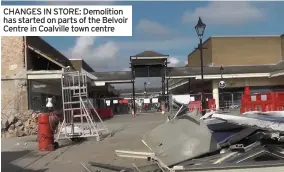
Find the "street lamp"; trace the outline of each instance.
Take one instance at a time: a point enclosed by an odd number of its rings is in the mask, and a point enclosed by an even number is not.
[[[202,94],[201,98],[202,108],[202,113],[204,116],[205,112],[205,106],[204,89],[204,84],[203,67],[203,47],[202,42],[203,36],[206,26],[202,21],[200,17],[199,18],[197,25],[194,27],[196,31],[198,38],[199,36],[199,42],[200,40],[198,48],[200,49],[200,56],[201,68],[201,72],[202,88]]]
[[[223,75],[224,69],[221,65],[220,69],[221,79],[219,86],[221,89],[221,95],[222,109],[224,109],[224,104],[225,106],[224,102],[224,98],[223,91],[225,84],[225,82],[223,80]]]
[[[146,87],[147,83],[145,81],[144,84],[144,93],[145,97],[147,93]]]

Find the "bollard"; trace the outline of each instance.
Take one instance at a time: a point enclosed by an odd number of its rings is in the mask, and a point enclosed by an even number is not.
[[[133,109],[132,111],[132,118],[135,118],[136,117]]]

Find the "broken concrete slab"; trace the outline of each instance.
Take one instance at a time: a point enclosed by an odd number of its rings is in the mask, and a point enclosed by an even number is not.
[[[11,125],[17,122],[17,120],[18,120],[16,116],[12,115],[13,116],[10,116],[8,120],[8,124]]]
[[[248,114],[250,115],[244,115],[240,116],[225,114],[214,114],[210,117],[223,120],[228,122],[231,123],[239,125],[244,126],[262,129],[275,132],[284,132],[284,119],[281,117],[270,116],[258,115],[254,115]]]
[[[143,142],[151,151],[155,153],[155,156],[168,166],[170,166],[189,159],[214,151],[219,149],[220,147],[205,123],[200,119],[201,115],[196,111],[194,112],[183,115],[171,120],[168,122],[157,127],[143,136]]]

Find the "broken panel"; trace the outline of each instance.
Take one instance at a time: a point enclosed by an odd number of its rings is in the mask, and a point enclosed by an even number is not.
[[[160,160],[168,166],[170,166],[178,163],[204,154],[210,152],[214,151],[220,148],[217,142],[210,131],[207,126],[200,118],[198,112],[192,112],[173,119],[166,123],[161,125],[149,132],[144,135],[143,139],[144,143],[151,149]]]

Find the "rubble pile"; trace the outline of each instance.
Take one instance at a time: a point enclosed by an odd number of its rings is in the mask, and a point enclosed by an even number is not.
[[[30,135],[34,135],[37,134],[38,130],[38,116],[37,114],[34,114],[22,119],[15,115],[10,116],[9,118],[3,119],[2,118],[1,125],[2,123],[1,128],[2,138],[19,137]]]

